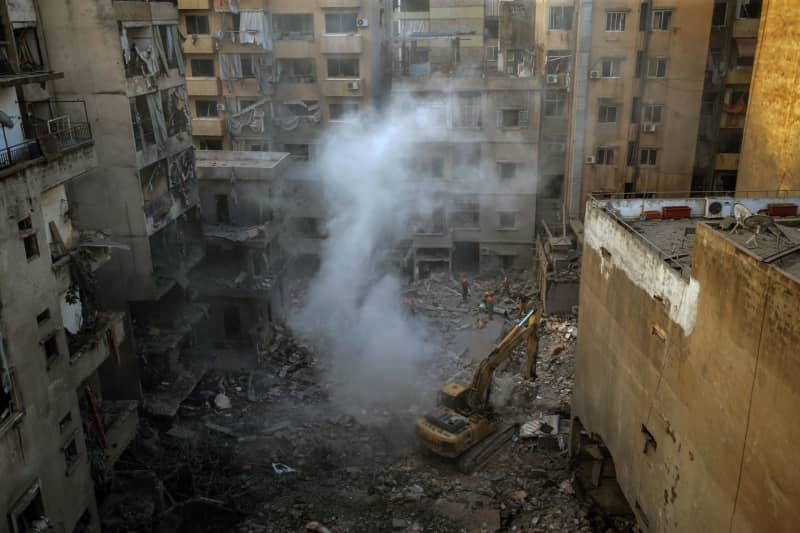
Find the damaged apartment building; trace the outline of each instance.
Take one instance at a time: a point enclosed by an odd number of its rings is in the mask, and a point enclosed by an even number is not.
[[[413,166],[424,190],[438,206],[429,217],[417,223],[411,236],[411,258],[417,275],[434,269],[495,271],[526,268],[531,264],[535,221],[542,77],[536,72],[534,36],[534,1],[464,1],[455,6],[450,2],[431,0],[400,0],[395,3],[393,15],[393,95],[412,97],[417,112],[426,113],[438,127],[433,141],[415,151]]]
[[[83,200],[83,184],[98,167],[101,135],[89,103],[59,89],[81,77],[81,72],[71,64],[56,68],[49,32],[54,26],[34,0],[0,1],[0,125],[3,131],[0,153],[0,210],[2,214],[0,256],[5,271],[0,281],[0,469],[3,478],[0,484],[0,532],[56,531],[73,532],[100,531],[95,493],[107,490],[112,467],[136,434],[138,391],[131,395],[117,388],[117,378],[124,369],[123,353],[128,341],[125,312],[106,306],[96,272],[115,256],[130,258],[126,245],[104,233],[105,227],[81,217],[76,208]]]

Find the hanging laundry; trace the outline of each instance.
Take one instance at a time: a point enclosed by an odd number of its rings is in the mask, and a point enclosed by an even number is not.
[[[242,73],[241,58],[239,54],[219,54],[220,68],[220,79],[224,81],[243,79]]]
[[[267,15],[261,10],[242,10],[240,14],[240,19],[239,42],[242,44],[257,44],[267,51],[272,51],[272,40],[269,31],[269,23]]]

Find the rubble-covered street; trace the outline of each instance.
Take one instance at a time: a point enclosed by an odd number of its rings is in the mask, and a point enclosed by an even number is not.
[[[439,354],[422,373],[429,396],[403,408],[374,406],[368,409],[348,408],[328,397],[334,383],[326,382],[326,359],[282,328],[256,370],[238,372],[209,370],[172,419],[144,419],[136,441],[118,463],[114,488],[101,508],[105,531],[272,532],[313,530],[341,532],[418,531],[605,531],[613,525],[576,496],[567,453],[575,342],[578,334],[574,317],[565,320],[545,318],[541,323],[536,383],[529,383],[518,372],[522,357],[516,355],[494,376],[493,397],[505,422],[517,422],[522,427],[508,444],[472,476],[460,473],[452,462],[421,449],[414,433],[414,420],[433,404],[437,389],[460,371],[462,380],[471,378],[468,372],[519,315],[518,300],[504,295],[499,280],[471,280],[470,302],[462,304],[458,281],[439,273],[408,287],[414,309],[442,339]],[[479,308],[480,296],[489,289],[497,294],[494,318],[490,322]],[[511,295],[532,289],[512,280]],[[295,305],[303,298],[302,290],[295,290]]]

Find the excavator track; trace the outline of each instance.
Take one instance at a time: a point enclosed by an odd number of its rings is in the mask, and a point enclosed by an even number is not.
[[[479,443],[472,447],[461,455],[458,460],[458,470],[465,474],[469,474],[475,471],[481,467],[497,452],[512,439],[513,435],[519,428],[519,424],[515,423],[501,428],[497,431],[484,439]]]

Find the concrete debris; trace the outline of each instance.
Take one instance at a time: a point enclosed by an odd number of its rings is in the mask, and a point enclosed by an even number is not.
[[[214,403],[217,408],[221,410],[226,410],[232,408],[232,404],[230,398],[224,393],[218,393],[214,399]]]

